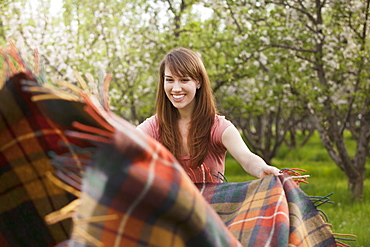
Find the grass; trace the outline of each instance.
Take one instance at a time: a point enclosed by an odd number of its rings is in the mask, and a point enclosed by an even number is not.
[[[367,160],[365,176],[364,191],[362,200],[355,201],[351,199],[351,194],[347,188],[348,181],[345,175],[336,165],[331,159],[322,145],[317,134],[315,134],[304,147],[293,149],[283,146],[276,157],[272,160],[271,164],[279,168],[299,168],[307,170],[307,174],[311,176],[308,180],[309,184],[301,184],[301,188],[308,196],[325,196],[331,193],[335,193],[329,197],[334,204],[325,203],[318,208],[323,210],[328,217],[329,223],[333,224],[332,231],[336,233],[355,234],[358,240],[354,242],[344,241],[352,246],[361,246],[365,247],[370,246],[370,159]],[[226,161],[226,176],[230,182],[239,182],[251,180],[255,178],[245,173],[241,167],[232,157],[228,155]],[[355,144],[350,137],[346,137],[347,145],[352,152],[355,148]]]

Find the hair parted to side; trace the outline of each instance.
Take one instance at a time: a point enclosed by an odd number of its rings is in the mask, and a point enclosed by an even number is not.
[[[188,147],[191,159],[189,164],[194,168],[202,164],[207,154],[209,147],[209,141],[211,128],[214,122],[216,112],[217,112],[208,74],[201,59],[194,51],[184,48],[178,48],[171,51],[165,56],[160,65],[159,74],[159,82],[157,91],[156,106],[156,111],[159,123],[160,131],[160,136],[162,144],[178,159],[181,155],[181,146],[182,140],[178,125],[179,113],[177,108],[175,108],[167,97],[164,88],[164,80],[165,68],[169,69],[174,76],[179,77],[189,77],[200,82],[200,87],[197,91],[195,96],[196,104],[192,117],[188,137]]]

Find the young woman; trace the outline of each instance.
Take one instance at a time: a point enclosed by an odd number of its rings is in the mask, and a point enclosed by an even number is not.
[[[279,169],[268,165],[258,156],[251,152],[244,142],[235,126],[223,116],[217,114],[213,95],[207,72],[200,58],[194,51],[184,48],[179,48],[171,51],[165,56],[160,66],[159,75],[159,82],[156,101],[156,114],[139,125],[138,129],[149,135],[161,143],[173,153],[193,181],[197,183],[223,182],[225,167],[226,150],[239,162],[246,172],[258,178],[262,178],[268,174],[279,175]]]

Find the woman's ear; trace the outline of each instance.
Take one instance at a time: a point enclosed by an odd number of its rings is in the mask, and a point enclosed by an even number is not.
[[[200,89],[201,85],[199,81],[197,81],[197,89]]]

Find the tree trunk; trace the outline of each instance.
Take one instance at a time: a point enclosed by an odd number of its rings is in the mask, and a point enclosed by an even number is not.
[[[366,160],[368,153],[369,134],[370,130],[369,121],[366,114],[362,119],[363,122],[360,131],[359,139],[357,140],[357,147],[355,157],[351,158],[348,153],[345,143],[343,134],[338,133],[335,128],[327,129],[323,128],[319,119],[312,108],[309,115],[311,121],[320,135],[321,140],[323,145],[332,159],[341,170],[345,173],[348,178],[348,188],[352,193],[353,199],[361,199],[363,196],[364,179]]]
[[[362,199],[363,197],[364,178],[364,173],[360,171],[359,175],[353,174],[348,174],[348,187],[351,192],[352,192],[353,198],[354,199]]]

